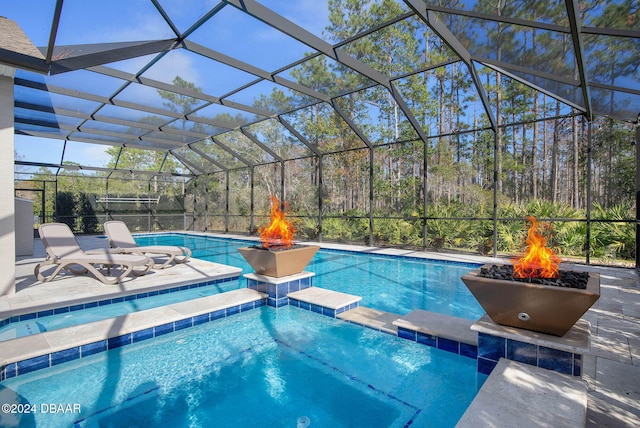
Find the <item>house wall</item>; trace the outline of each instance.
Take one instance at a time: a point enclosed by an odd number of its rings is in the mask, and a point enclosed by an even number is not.
[[[14,196],[14,87],[13,70],[8,67],[0,67],[0,74],[0,250],[0,295],[15,294],[15,219]]]

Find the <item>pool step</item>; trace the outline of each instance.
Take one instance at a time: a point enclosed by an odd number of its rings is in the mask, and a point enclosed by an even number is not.
[[[340,319],[387,333],[397,335],[398,328],[392,323],[400,317],[399,315],[363,306],[358,306],[358,307],[340,314],[336,316]]]
[[[410,340],[450,352],[477,359],[478,351],[478,334],[470,328],[475,321],[423,310],[415,310],[392,322],[398,329],[398,336]]]
[[[339,292],[322,288],[312,286],[301,290],[286,294],[289,300],[289,304],[298,307],[335,318],[338,315],[347,311],[357,308],[362,297]]]
[[[476,332],[470,329],[475,321],[433,312],[422,310],[414,310],[408,314],[397,319],[393,324],[402,330],[440,337],[472,345],[477,346],[478,342],[478,337]]]
[[[8,328],[1,332],[0,333],[0,341],[11,340],[20,337],[40,333],[46,331],[46,328],[41,323],[34,321],[30,321],[28,322],[24,322],[12,328]]]
[[[455,428],[474,428],[481,427],[504,428],[518,427],[522,428],[547,427],[584,427],[586,422],[587,402],[587,388],[584,380],[580,378],[501,358],[470,405]]]

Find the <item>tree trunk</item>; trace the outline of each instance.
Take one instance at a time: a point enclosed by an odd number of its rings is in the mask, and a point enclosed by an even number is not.
[[[551,199],[554,204],[558,202],[558,163],[559,141],[559,134],[560,124],[559,119],[555,119],[554,122],[553,141],[551,159],[552,163],[551,168]],[[560,103],[556,100],[556,107],[555,111],[556,117],[560,115]]]
[[[497,172],[497,180],[496,185],[498,193],[503,193],[502,174],[502,160],[503,142],[502,119],[502,110],[501,106],[502,102],[502,97],[500,85],[501,85],[501,74],[497,72],[496,79],[496,93],[497,97],[496,108],[496,118],[497,122],[496,139],[496,151],[495,155],[497,160],[497,164],[496,168]]]
[[[573,158],[572,171],[573,181],[572,204],[575,210],[580,208],[579,185],[579,147],[578,128],[579,124],[577,116],[573,116]]]
[[[537,162],[538,164],[537,155],[538,131],[539,124],[534,122],[533,129],[533,139],[531,151],[531,168],[532,192],[534,200],[538,198],[537,173]],[[537,118],[538,116],[538,97],[536,92],[534,95],[534,117]]]
[[[547,132],[547,124],[546,119],[543,123],[543,134],[542,138],[543,144],[543,151],[542,174],[542,182],[544,185],[543,190],[543,194],[547,192],[549,187],[547,182],[548,164],[548,155]],[[546,102],[546,95],[544,95],[543,102],[543,107],[545,118],[546,118],[547,107]]]

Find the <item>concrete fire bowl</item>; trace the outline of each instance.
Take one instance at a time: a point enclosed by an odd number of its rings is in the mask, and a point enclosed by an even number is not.
[[[524,282],[487,278],[478,276],[480,269],[462,276],[462,280],[494,323],[559,336],[564,336],[580,318],[600,297],[600,280],[599,273],[590,273],[586,289],[580,289],[528,283]]]
[[[253,268],[257,274],[275,277],[281,277],[301,273],[311,260],[320,247],[309,245],[302,245],[298,244],[289,249],[269,250],[256,247],[244,247],[237,249],[241,254]]]

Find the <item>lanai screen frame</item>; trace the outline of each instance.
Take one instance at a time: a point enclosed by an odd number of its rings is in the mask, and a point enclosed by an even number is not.
[[[640,32],[633,30],[606,29],[583,26],[580,22],[577,1],[571,0],[565,1],[568,25],[564,26],[500,16],[487,17],[475,12],[430,5],[418,0],[405,0],[408,11],[391,20],[375,26],[359,34],[331,45],[259,3],[251,0],[222,2],[213,8],[199,21],[184,33],[174,28],[176,38],[120,47],[102,52],[124,59],[138,56],[148,52],[166,52],[181,46],[255,75],[258,81],[270,81],[332,105],[337,113],[360,138],[371,154],[375,149],[364,134],[335,103],[335,98],[326,96],[278,76],[282,70],[293,67],[296,63],[270,73],[250,66],[234,58],[227,57],[188,40],[188,35],[225,7],[232,6],[307,45],[325,55],[347,66],[390,91],[394,99],[423,143],[439,136],[427,135],[411,112],[402,96],[398,94],[393,82],[405,76],[385,76],[346,54],[340,48],[352,42],[389,26],[410,16],[417,17],[449,46],[468,69],[490,123],[489,128],[495,133],[500,126],[484,88],[478,77],[476,64],[480,63],[516,80],[520,81],[573,107],[586,119],[590,128],[595,112],[591,103],[590,88],[612,89],[611,85],[588,81],[584,61],[584,35],[607,35],[639,39]],[[463,16],[488,19],[508,25],[523,25],[550,31],[558,31],[569,35],[574,45],[577,71],[577,88],[582,94],[584,106],[563,98],[518,76],[516,72],[509,72],[509,64],[474,55],[467,51],[457,38],[438,18],[438,13],[447,13]],[[103,66],[100,53],[54,60],[55,44],[55,33],[63,8],[63,2],[59,0],[56,4],[51,36],[44,61],[28,59],[17,64],[22,68],[37,70],[53,74],[70,70],[88,68],[105,75],[124,79],[131,83],[137,82],[159,89],[171,90],[179,94],[190,95],[189,91],[138,76],[128,76]],[[214,174],[204,171],[175,152],[176,147],[167,140],[150,136],[136,140],[140,147],[164,150],[180,160],[193,177]],[[274,115],[249,106],[232,103],[221,98],[209,97],[205,101],[230,106],[260,115],[267,113],[266,117],[275,117],[284,125],[282,118],[287,111]],[[375,224],[373,210],[375,195],[371,186],[369,193],[369,244],[374,242]],[[497,189],[494,185],[494,209],[492,217],[483,219],[493,221],[495,238],[497,222],[503,220],[497,216],[498,197]],[[259,165],[237,153],[231,154],[251,171]],[[42,164],[18,161],[16,165],[55,167],[63,169],[69,165]],[[227,168],[214,159],[208,159],[227,175],[238,168]],[[639,91],[633,88],[615,87],[614,90],[634,95],[640,95]],[[304,136],[296,136],[315,153],[311,155],[320,158],[327,155],[314,151],[313,144],[304,141]],[[318,222],[322,223],[323,215],[322,198],[318,197]],[[407,74],[419,73],[447,64],[442,62]],[[549,78],[544,73],[530,69],[526,72],[538,78]],[[17,85],[34,88],[33,82],[18,78]],[[21,119],[20,123],[35,126],[43,124],[37,120]],[[640,233],[640,209],[636,203],[637,214],[635,220],[637,233]],[[252,192],[250,229],[254,228],[254,201]],[[60,88],[52,90],[64,95],[73,96],[75,92]],[[587,224],[587,247],[591,220],[588,210],[584,220]],[[282,170],[287,161],[295,160],[275,157]],[[17,103],[17,107],[41,110],[38,106],[33,106]],[[287,196],[283,172],[280,193]],[[234,132],[244,132],[244,126],[231,126]],[[177,135],[176,131],[168,128],[161,130],[169,135]],[[158,1],[152,1],[160,13],[164,11]],[[364,89],[360,87],[340,94],[341,96]],[[431,219],[423,215],[423,231],[426,231],[426,222]],[[132,140],[125,143],[129,147],[136,147],[136,141]],[[229,124],[207,123],[207,125],[224,127]],[[497,250],[497,240],[493,239],[493,255]],[[84,141],[104,144],[104,141],[85,139]],[[81,166],[88,171],[101,169],[88,166]],[[636,168],[636,181],[640,190],[640,178]],[[251,140],[264,150],[268,150],[256,140]],[[192,133],[191,138],[199,138],[198,132]],[[428,237],[423,233],[423,247]],[[43,135],[36,132],[29,132],[33,136]],[[243,86],[225,96],[242,90]],[[85,115],[77,115],[79,119],[86,119]],[[639,253],[636,238],[636,258]],[[587,184],[588,200],[591,189]],[[569,219],[548,219],[556,221],[564,221]],[[374,174],[370,163],[370,177]],[[427,168],[425,156],[425,182]],[[64,115],[75,116],[70,111]],[[585,257],[589,263],[589,251]],[[227,225],[229,215],[227,202]],[[8,55],[5,61],[14,57]],[[618,112],[608,111],[613,115]],[[47,90],[52,88],[38,87]]]

